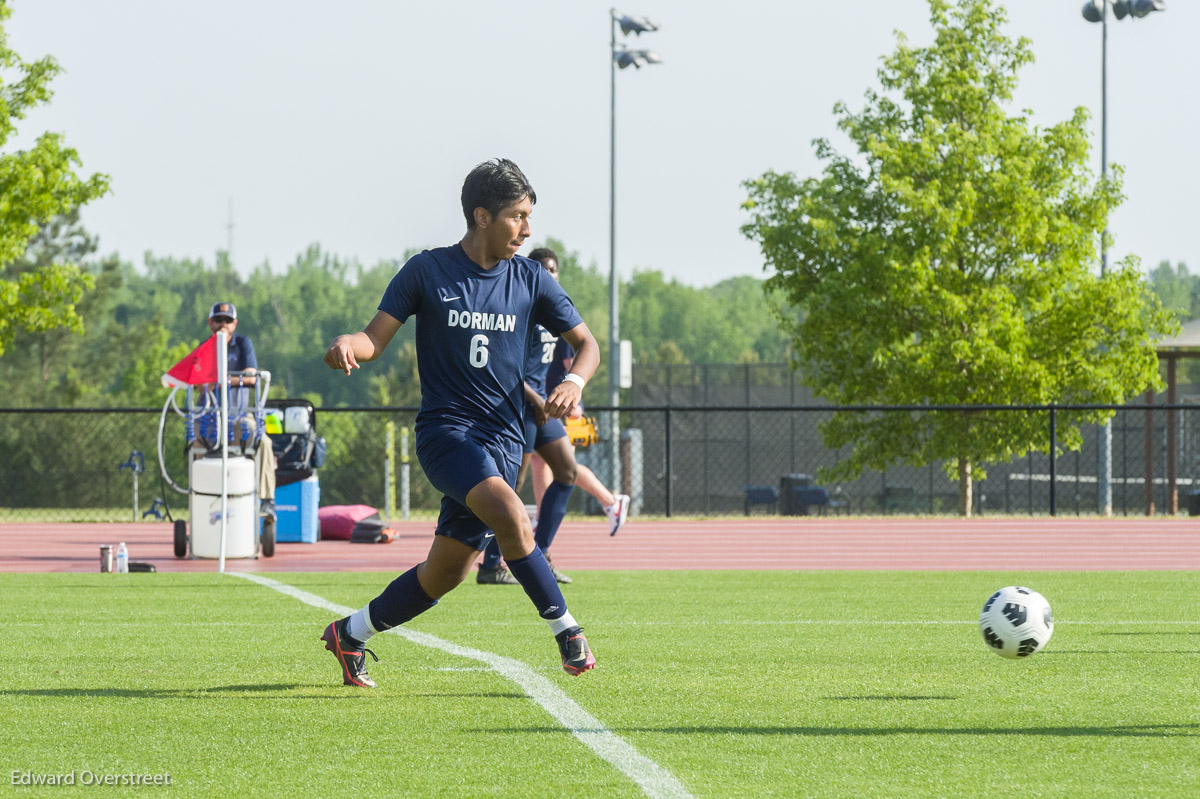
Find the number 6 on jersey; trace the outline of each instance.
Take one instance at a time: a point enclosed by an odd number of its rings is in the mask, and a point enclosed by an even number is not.
[[[472,337],[470,344],[469,357],[471,365],[476,368],[483,368],[488,363],[488,351],[486,347],[490,340],[484,335],[478,334]]]

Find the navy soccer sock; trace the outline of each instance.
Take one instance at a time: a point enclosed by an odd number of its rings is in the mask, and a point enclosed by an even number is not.
[[[497,540],[493,537],[483,552],[483,557],[480,569],[494,570],[500,566],[501,558],[501,552]]]
[[[556,580],[540,548],[535,545],[533,551],[523,558],[508,561],[509,570],[522,586],[542,617],[547,620],[557,619],[566,613],[566,603]]]
[[[574,486],[553,480],[544,493],[541,504],[538,510],[538,521],[534,539],[542,550],[548,550],[558,530],[565,515],[569,498]]]
[[[390,583],[379,596],[369,603],[370,619],[376,629],[381,632],[404,623],[436,605],[438,600],[430,598],[421,586],[417,577],[417,567],[415,566]]]

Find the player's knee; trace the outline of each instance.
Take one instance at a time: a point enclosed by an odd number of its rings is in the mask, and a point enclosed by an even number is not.
[[[574,485],[578,477],[578,468],[576,463],[572,460],[571,462],[561,465],[553,470],[553,476],[555,481],[567,485]]]
[[[430,598],[436,601],[464,581],[470,569],[470,563],[464,568],[454,568],[438,567],[426,561],[418,569],[418,578],[423,589]]]
[[[497,536],[498,542],[503,547],[505,540],[514,540],[532,536],[533,532],[531,520],[523,508],[519,516],[505,520],[505,524],[497,526],[494,530]]]
[[[502,554],[505,559],[515,559],[527,555],[532,551],[534,539],[532,524],[527,514],[523,512],[520,517],[509,520],[506,524],[493,526],[493,531]]]

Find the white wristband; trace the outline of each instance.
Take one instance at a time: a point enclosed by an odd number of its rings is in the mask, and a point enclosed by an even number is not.
[[[564,377],[562,382],[570,382],[575,384],[580,388],[581,392],[585,386],[586,382],[582,377],[572,372],[568,372]]]

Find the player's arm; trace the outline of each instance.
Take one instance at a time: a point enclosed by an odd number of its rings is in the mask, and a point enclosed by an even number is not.
[[[570,372],[574,361],[574,351],[570,354],[560,359],[560,365],[564,374]],[[581,402],[568,414],[568,418],[574,419],[583,417],[583,407]]]
[[[591,378],[599,363],[599,349],[598,344],[586,324],[582,322],[574,328],[563,333],[562,336],[576,351],[571,370],[560,384],[552,389],[545,403],[545,411],[550,418],[561,418],[570,414],[579,403],[582,392],[582,384]]]
[[[348,376],[353,369],[359,369],[359,362],[373,361],[381,355],[403,323],[383,311],[377,311],[374,317],[363,330],[355,333],[341,335],[335,338],[324,356],[324,360],[331,368],[345,371]]]
[[[571,370],[575,355],[575,354],[572,348],[569,354],[567,353],[568,347],[564,347],[563,344],[570,344],[564,340],[558,345],[556,345],[556,355],[561,348],[563,350],[560,364],[565,373]]]
[[[524,383],[524,395],[527,404],[531,406],[534,412],[536,425],[540,427],[545,424],[549,417],[546,415],[545,406],[545,399],[538,394],[528,383]]]

